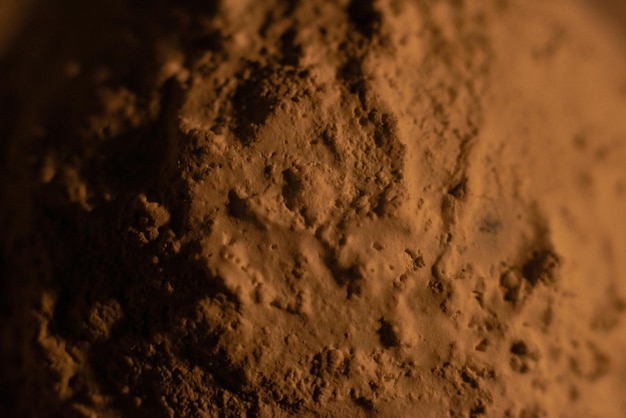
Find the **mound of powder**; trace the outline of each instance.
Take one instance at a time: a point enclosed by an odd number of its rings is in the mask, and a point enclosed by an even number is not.
[[[623,417],[626,412],[626,322],[626,86],[624,45],[587,6],[574,1],[290,0],[84,2],[61,0],[34,6],[22,32],[0,60],[0,128],[2,164],[0,168],[0,306],[2,359],[0,411],[1,416],[149,417]]]

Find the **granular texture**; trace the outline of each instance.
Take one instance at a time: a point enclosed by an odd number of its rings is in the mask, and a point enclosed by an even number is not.
[[[0,127],[2,164],[0,170],[0,290],[1,416],[149,417],[625,417],[626,352],[626,150],[624,45],[586,5],[574,1],[342,0],[133,1],[87,2],[62,0],[38,3],[0,62]]]

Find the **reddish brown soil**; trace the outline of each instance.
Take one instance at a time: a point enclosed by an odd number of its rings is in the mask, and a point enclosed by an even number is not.
[[[0,22],[10,22],[0,34],[0,351],[4,366],[0,376],[0,417],[241,417],[626,417],[626,322],[626,89],[624,44],[618,30],[581,2],[559,0],[541,2],[400,0],[122,1],[34,1],[0,7]]]

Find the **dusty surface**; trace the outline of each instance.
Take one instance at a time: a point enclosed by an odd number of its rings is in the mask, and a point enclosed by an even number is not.
[[[50,7],[37,7],[25,30],[5,53],[0,67],[1,203],[1,416],[115,417],[119,416],[214,417],[342,416],[411,417],[626,417],[626,321],[626,85],[623,44],[590,9],[571,1],[294,1],[152,2],[108,2],[106,7],[67,0]]]

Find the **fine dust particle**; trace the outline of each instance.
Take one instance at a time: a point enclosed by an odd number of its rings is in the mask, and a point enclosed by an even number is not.
[[[61,0],[37,4],[20,34],[0,32],[0,156],[0,276],[0,353],[6,361],[1,376],[0,416],[311,417],[542,417],[585,416],[624,417],[626,294],[626,225],[623,221],[626,155],[624,115],[623,45],[595,14],[579,2],[442,1],[404,0],[157,2],[148,9],[138,2],[99,4]]]

